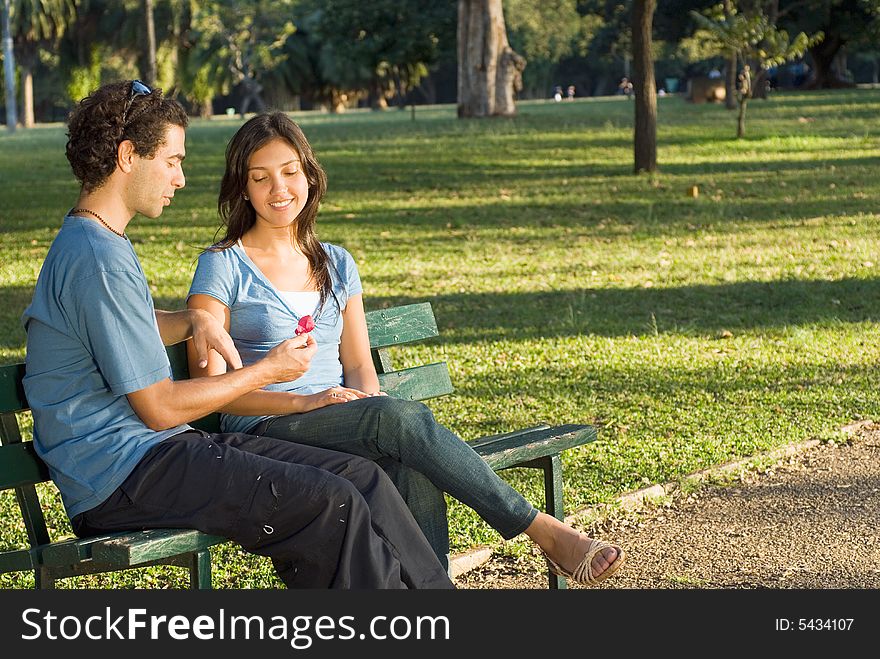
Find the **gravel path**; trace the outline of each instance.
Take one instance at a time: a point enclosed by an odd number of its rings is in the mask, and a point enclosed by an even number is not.
[[[880,589],[880,540],[877,526],[880,507],[880,424],[863,424],[852,431],[851,441],[842,444],[810,442],[771,465],[726,473],[723,484],[707,484],[706,480],[689,492],[679,488],[658,502],[645,504],[634,511],[619,511],[585,528],[593,535],[620,544],[627,552],[627,563],[614,577],[598,587],[612,589],[754,589],[761,588]],[[455,578],[460,589],[530,589],[547,587],[543,562],[527,541],[516,539],[483,564]]]

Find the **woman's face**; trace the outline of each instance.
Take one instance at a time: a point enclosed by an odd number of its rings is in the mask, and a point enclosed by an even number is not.
[[[262,222],[274,227],[288,227],[296,220],[308,200],[308,184],[298,152],[287,142],[280,138],[275,138],[253,153],[248,163],[246,193],[256,213],[258,224]]]

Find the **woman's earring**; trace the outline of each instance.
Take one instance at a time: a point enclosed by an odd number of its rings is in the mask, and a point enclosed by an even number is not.
[[[249,198],[247,194],[243,193],[242,194],[243,199],[248,200],[249,200]]]

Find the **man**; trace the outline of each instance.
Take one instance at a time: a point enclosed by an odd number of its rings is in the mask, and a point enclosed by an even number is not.
[[[316,346],[309,334],[287,340],[254,364],[244,367],[223,327],[207,313],[155,311],[143,270],[124,231],[136,213],[157,218],[184,184],[186,114],[180,105],[138,81],[107,84],[79,103],[70,116],[66,155],[82,189],[49,250],[23,321],[28,335],[24,388],[34,415],[34,443],[58,487],[75,532],[81,536],[121,530],[168,527],[193,528],[232,539],[248,551],[271,557],[279,576],[288,587],[341,588],[452,588],[451,582],[391,482],[373,462],[349,455],[246,434],[207,434],[186,425],[246,393],[272,383],[298,378],[306,371]],[[233,367],[224,375],[173,382],[164,346],[190,338],[203,362],[214,349]]]

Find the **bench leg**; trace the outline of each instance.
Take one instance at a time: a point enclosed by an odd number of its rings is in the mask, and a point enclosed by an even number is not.
[[[206,549],[190,555],[190,589],[212,589],[211,560],[210,550]]]
[[[543,463],[546,509],[546,513],[564,521],[563,487],[562,468],[560,456],[557,454],[544,459]],[[549,589],[567,589],[566,578],[548,572]]]
[[[55,590],[55,579],[47,568],[38,568],[34,570],[35,584],[35,589],[42,590]]]

